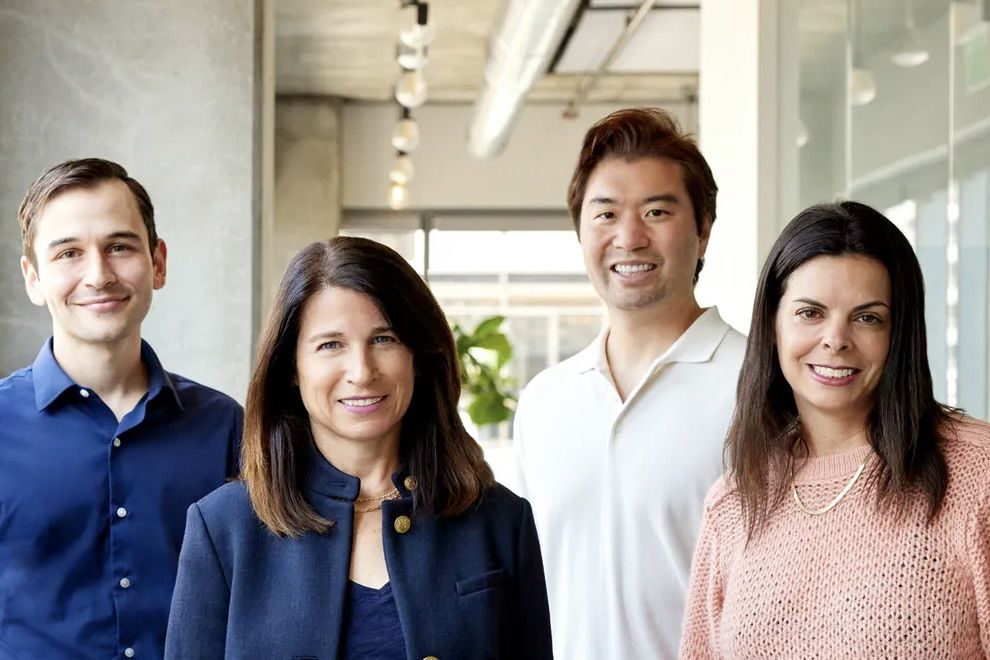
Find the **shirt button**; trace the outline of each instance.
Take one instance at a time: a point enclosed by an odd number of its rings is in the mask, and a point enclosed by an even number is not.
[[[129,647],[124,650],[124,656],[128,658],[133,658],[135,654],[134,649],[130,647]]]
[[[116,510],[116,514],[118,518],[124,518],[126,517],[128,512],[127,512],[126,508],[122,507],[120,507]]]
[[[79,392],[80,396],[84,398],[88,398],[91,394],[85,389],[80,389]]]
[[[404,480],[404,484],[405,488],[409,491],[415,491],[418,486],[418,481],[415,476],[409,475]]]
[[[119,437],[115,437],[112,443],[114,447],[120,447],[122,443]]]
[[[128,589],[131,585],[131,584],[130,580],[126,577],[120,579],[119,583],[120,587],[124,589]]]
[[[411,527],[411,520],[408,516],[402,515],[396,518],[394,522],[394,530],[400,534],[404,534],[408,532]]]
[[[422,660],[440,660],[435,656],[427,656]]]

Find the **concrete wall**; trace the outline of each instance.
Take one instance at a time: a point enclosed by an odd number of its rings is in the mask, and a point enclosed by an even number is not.
[[[169,246],[169,279],[166,287],[157,294],[144,331],[167,367],[243,399],[248,376],[257,302],[257,231],[261,210],[259,152],[262,60],[259,47],[268,1],[213,0],[208,3],[180,0],[168,3],[40,0],[5,0],[0,7],[0,242],[0,374],[30,363],[51,327],[47,311],[30,306],[24,293],[18,263],[21,251],[15,211],[27,185],[52,164],[71,158],[99,156],[119,161],[147,187],[156,206],[159,232]]]
[[[275,212],[271,234],[265,241],[265,264],[263,280],[263,309],[267,310],[287,264],[300,248],[314,241],[328,239],[338,233],[341,215],[341,133],[340,102],[332,99],[301,97],[279,97],[276,104],[275,171]]]

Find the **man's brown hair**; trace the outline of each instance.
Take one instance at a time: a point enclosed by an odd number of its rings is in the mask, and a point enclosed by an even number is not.
[[[92,189],[107,181],[120,180],[128,186],[134,197],[148,234],[149,248],[153,254],[158,241],[154,219],[154,209],[148,193],[141,184],[129,176],[126,170],[116,162],[95,158],[65,161],[51,168],[30,185],[18,209],[18,221],[21,231],[24,255],[36,266],[37,260],[33,247],[33,243],[36,232],[35,220],[47,203],[63,192],[73,189]]]
[[[592,172],[605,159],[615,157],[630,161],[646,158],[658,158],[673,161],[681,166],[684,184],[693,206],[697,228],[700,234],[706,220],[714,222],[716,215],[716,197],[718,189],[709,166],[699,150],[693,137],[683,132],[677,120],[668,112],[657,108],[636,108],[619,110],[598,121],[586,133],[576,166],[569,185],[567,203],[576,231],[580,232],[580,212],[588,181]]]

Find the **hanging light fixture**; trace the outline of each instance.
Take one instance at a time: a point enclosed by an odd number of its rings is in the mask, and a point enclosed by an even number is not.
[[[421,48],[410,48],[400,45],[397,50],[397,62],[402,69],[409,71],[422,69],[425,65],[427,61],[426,51],[425,47]]]
[[[390,170],[389,177],[392,182],[404,185],[408,184],[412,180],[414,173],[414,169],[412,161],[408,154],[399,152]]]
[[[904,0],[905,10],[905,28],[891,57],[892,62],[901,67],[909,68],[918,66],[928,61],[930,55],[920,34],[914,22],[913,11],[913,0]]]
[[[391,182],[389,188],[388,204],[390,209],[397,210],[405,209],[408,205],[409,200],[408,195],[408,191],[405,185],[395,182]]]
[[[394,127],[391,138],[391,144],[398,152],[411,153],[418,147],[420,139],[419,127],[416,121],[412,118],[409,108],[403,107],[401,117]]]
[[[852,105],[857,106],[865,106],[874,100],[877,94],[877,86],[871,71],[862,64],[860,48],[858,12],[855,11],[857,3],[853,0],[851,7],[851,36],[852,66],[849,77],[849,98]]]
[[[428,24],[428,4],[424,2],[417,2],[417,20],[415,24],[400,31],[399,37],[401,42],[408,47],[412,49],[423,49],[431,43],[434,37],[434,30],[432,25]]]
[[[868,104],[874,100],[877,94],[877,88],[875,80],[870,70],[864,67],[859,66],[852,69],[850,76],[850,97],[851,103],[855,106],[863,106]]]
[[[795,139],[796,145],[799,149],[804,147],[808,143],[810,136],[807,128],[803,120],[798,116],[798,125],[796,137]]]
[[[390,141],[397,153],[389,172],[388,207],[394,210],[405,209],[409,203],[408,186],[414,175],[414,168],[410,153],[417,148],[420,142],[420,134],[418,124],[412,116],[411,109],[420,107],[427,99],[427,86],[423,70],[427,63],[427,48],[434,36],[433,28],[428,23],[428,4],[420,0],[401,0],[401,7],[416,6],[417,16],[415,25],[400,31],[395,55],[401,71],[394,89],[394,95],[401,108],[400,119],[393,128]]]
[[[416,108],[421,106],[426,101],[428,92],[425,78],[421,70],[415,70],[413,71],[404,71],[396,84],[395,91],[395,98],[401,105],[407,108]]]

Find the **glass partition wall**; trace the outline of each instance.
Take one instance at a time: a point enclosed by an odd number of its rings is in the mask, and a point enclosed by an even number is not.
[[[938,399],[984,419],[988,417],[988,378],[990,331],[990,92],[990,2],[933,0],[807,0],[781,4],[779,75],[781,130],[779,145],[781,223],[812,203],[840,198],[856,199],[878,208],[900,226],[916,250],[925,275],[929,355]]]

